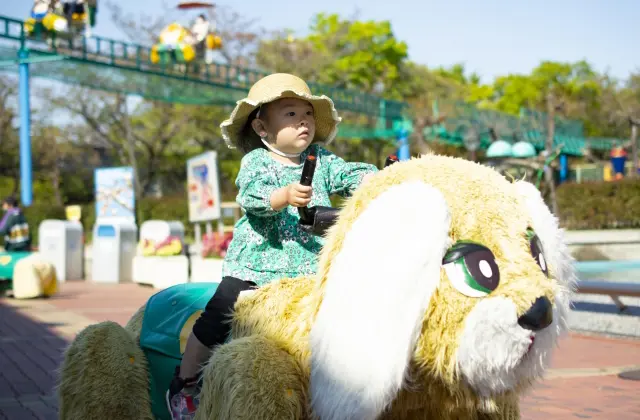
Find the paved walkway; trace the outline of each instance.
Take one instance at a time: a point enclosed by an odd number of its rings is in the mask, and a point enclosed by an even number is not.
[[[62,284],[60,294],[50,299],[18,301],[9,299],[0,299],[0,420],[56,419],[57,404],[54,395],[54,384],[63,349],[79,330],[90,324],[109,319],[124,325],[128,319],[155,291],[138,285],[100,285],[82,282]],[[640,369],[640,340],[613,339],[593,336],[573,335],[562,341],[547,379],[522,400],[523,420],[605,419],[640,420],[640,381],[621,380],[616,374],[629,369]]]

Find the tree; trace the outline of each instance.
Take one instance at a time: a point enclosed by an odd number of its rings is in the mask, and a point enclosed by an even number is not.
[[[398,91],[404,82],[401,77],[401,69],[408,56],[407,44],[396,39],[389,22],[349,20],[342,19],[336,14],[318,13],[314,18],[310,28],[310,33],[306,38],[295,39],[290,31],[279,32],[273,39],[262,41],[257,54],[257,64],[271,71],[286,71],[298,74],[309,81],[346,89],[354,89],[368,93],[378,93],[390,98],[399,98]]]
[[[8,178],[7,180],[13,180],[13,186],[10,193],[14,194],[18,191],[19,185],[19,165],[18,154],[19,146],[17,129],[14,126],[14,121],[17,115],[10,103],[16,99],[17,94],[16,83],[11,79],[3,77],[0,80],[0,151],[0,176]]]

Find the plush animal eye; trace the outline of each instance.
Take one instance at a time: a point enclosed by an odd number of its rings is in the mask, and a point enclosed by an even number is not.
[[[544,256],[542,245],[541,241],[537,235],[532,229],[527,229],[527,236],[529,240],[530,250],[532,255],[543,272],[548,278],[549,275],[548,268],[546,260]]]
[[[443,265],[449,279],[455,288],[461,293],[470,297],[482,297],[487,295],[493,291],[498,287],[500,278],[500,273],[493,254],[487,247],[479,244],[468,242],[459,242],[448,251],[443,260]]]

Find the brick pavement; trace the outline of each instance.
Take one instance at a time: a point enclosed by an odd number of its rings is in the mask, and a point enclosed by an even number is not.
[[[70,282],[62,285],[60,293],[53,298],[19,301],[0,298],[0,419],[14,420],[43,419],[56,419],[56,402],[54,391],[56,368],[60,362],[63,349],[78,331],[90,324],[109,319],[124,325],[130,316],[154,293],[153,289],[132,284],[122,285],[101,285],[84,282]],[[640,381],[625,381],[616,376],[620,371],[633,368],[640,369],[640,340],[624,340],[574,334],[561,342],[547,379],[522,400],[522,420],[605,419],[640,419]]]
[[[20,314],[15,308],[0,300],[0,417],[9,420],[36,419],[56,419],[56,402],[52,395],[55,379],[55,371],[61,360],[61,351],[67,343],[66,339],[52,331],[51,327],[45,324],[36,322]]]
[[[59,294],[49,299],[20,300],[0,299],[0,419],[12,420],[57,419],[57,402],[55,396],[56,370],[62,360],[63,350],[78,331],[91,324],[109,319],[124,325],[132,314],[156,291],[133,284],[117,285],[103,285],[81,282],[69,282],[61,285]]]

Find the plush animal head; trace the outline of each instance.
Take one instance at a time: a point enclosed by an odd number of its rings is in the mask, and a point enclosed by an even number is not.
[[[408,373],[431,379],[454,391],[464,389],[483,399],[522,389],[542,374],[558,336],[565,330],[570,296],[575,280],[572,261],[557,223],[534,186],[526,182],[511,182],[489,167],[450,157],[427,155],[388,167],[360,189],[347,203],[338,222],[329,233],[320,261],[317,292],[322,295],[311,334],[311,389],[313,410],[321,418],[375,418],[392,402],[406,382]]]

